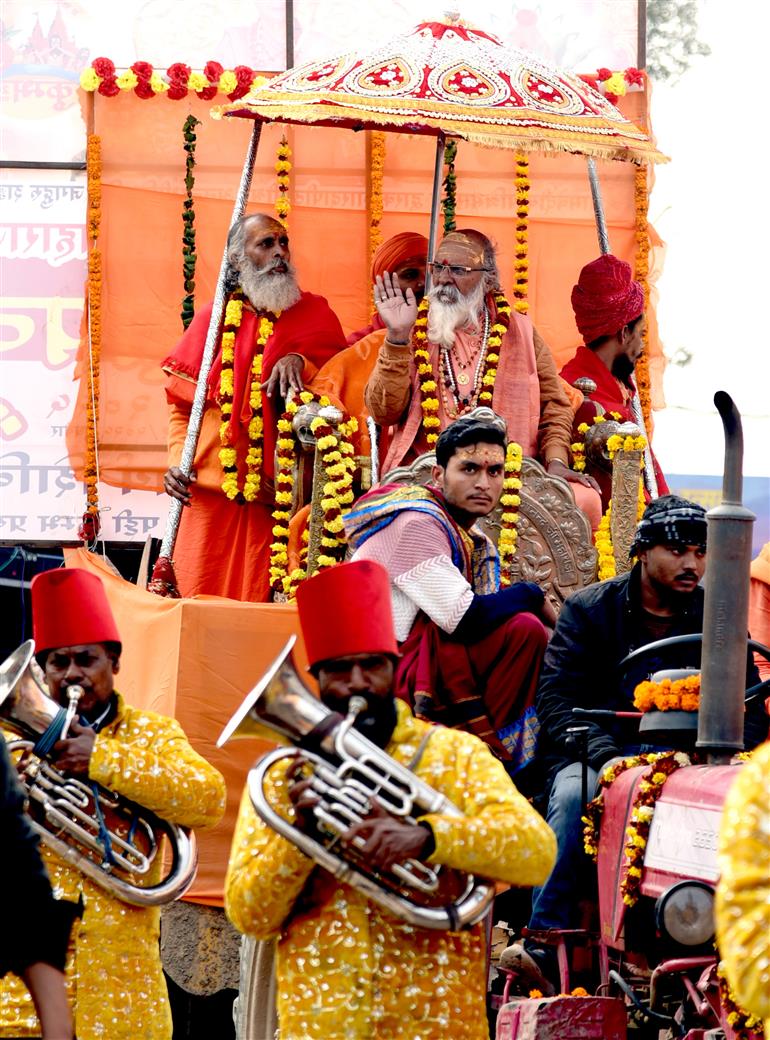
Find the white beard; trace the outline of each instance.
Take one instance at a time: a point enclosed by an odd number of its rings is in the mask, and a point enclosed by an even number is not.
[[[291,264],[287,264],[288,270],[284,273],[271,273],[273,265],[260,268],[246,260],[239,273],[239,280],[241,288],[256,310],[277,313],[287,310],[299,301],[301,294],[296,278],[296,270]]]
[[[479,331],[485,296],[484,282],[480,280],[475,289],[467,296],[462,295],[455,285],[433,286],[428,294],[430,305],[428,315],[427,335],[429,341],[447,349],[453,346],[456,330],[468,327],[474,332]]]

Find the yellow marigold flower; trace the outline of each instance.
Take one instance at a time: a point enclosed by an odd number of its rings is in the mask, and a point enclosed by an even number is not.
[[[334,519],[326,522],[325,527],[326,525],[327,530],[334,532],[341,532],[344,528],[342,517],[338,517]]]
[[[102,79],[95,71],[92,67],[88,67],[81,72],[79,79],[80,86],[84,91],[91,92],[95,91],[102,81]]]
[[[230,447],[222,447],[219,452],[219,458],[222,465],[228,468],[234,466],[236,463],[236,452],[234,448]]]
[[[138,82],[138,77],[130,68],[117,77],[116,82],[119,89],[126,92],[134,89]]]
[[[291,169],[291,163],[282,159],[274,163],[274,167],[277,173],[288,173]]]
[[[155,94],[161,94],[167,92],[169,89],[169,85],[158,72],[153,72],[150,77],[149,84]]]
[[[423,392],[428,393],[432,393],[436,391],[437,387],[435,380],[431,379],[423,382],[422,387]]]
[[[602,81],[606,92],[614,94],[618,96],[624,96],[627,92],[627,85],[624,76],[622,72],[615,72],[606,80]]]

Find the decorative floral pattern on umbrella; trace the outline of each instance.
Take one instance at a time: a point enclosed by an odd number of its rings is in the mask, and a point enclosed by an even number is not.
[[[605,97],[575,74],[547,65],[533,55],[503,45],[497,37],[457,20],[424,23],[366,54],[352,53],[291,68],[241,100],[214,110],[215,115],[243,116],[262,120],[390,130],[434,135],[441,132],[489,146],[525,150],[557,150],[638,162],[666,161],[646,134],[627,119]]]

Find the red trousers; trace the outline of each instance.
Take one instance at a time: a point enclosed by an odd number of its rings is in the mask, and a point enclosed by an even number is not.
[[[484,637],[471,644],[462,643],[444,632],[424,615],[419,615],[409,635],[401,647],[402,655],[397,667],[395,688],[397,695],[408,702],[417,716],[432,721],[469,730],[482,739],[502,758],[510,757],[497,735],[499,731],[516,722],[533,706],[540,669],[547,641],[547,629],[537,617],[529,613],[519,613]]]

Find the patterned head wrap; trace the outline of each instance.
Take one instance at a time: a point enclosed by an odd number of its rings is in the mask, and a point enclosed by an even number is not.
[[[402,267],[410,262],[414,262],[418,266],[425,266],[427,259],[428,240],[422,235],[410,232],[402,232],[388,239],[379,245],[373,256],[371,276],[373,282],[386,271],[393,273],[397,268]]]
[[[577,327],[586,345],[603,336],[613,335],[644,312],[644,295],[641,285],[632,279],[630,265],[610,254],[606,254],[588,264],[581,270],[577,285],[573,287],[571,298]]]
[[[630,555],[637,555],[639,552],[657,545],[697,545],[705,549],[707,538],[706,510],[700,504],[675,495],[665,495],[649,503],[637,528],[635,538],[630,550]]]

